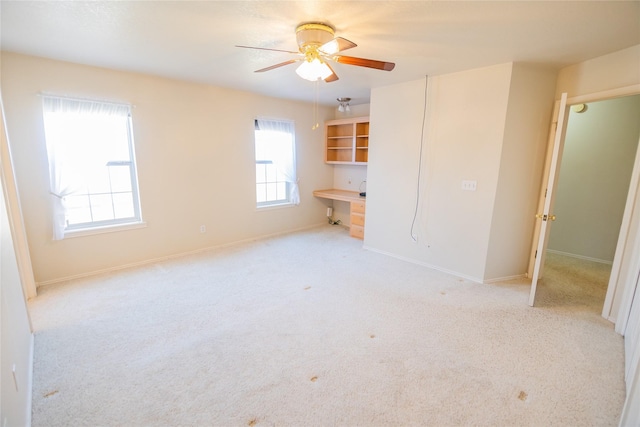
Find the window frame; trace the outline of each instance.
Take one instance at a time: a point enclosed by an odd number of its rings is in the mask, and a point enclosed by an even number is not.
[[[290,183],[285,180],[281,180],[269,181],[265,179],[265,181],[258,182],[258,176],[256,170],[256,207],[261,208],[279,206],[292,204],[290,194]],[[282,199],[267,200],[260,202],[257,201],[258,195],[258,190],[257,186],[262,184],[266,186],[270,184],[274,184],[276,185],[284,183],[285,187],[284,192],[286,198]],[[260,164],[265,165],[265,176],[269,173],[266,168],[270,166],[275,167],[273,161],[267,160],[256,160],[256,166]],[[281,175],[276,168],[275,175]],[[265,187],[265,192],[269,191]]]
[[[72,98],[56,96],[47,96],[56,100],[100,105],[104,107],[114,105],[127,108],[126,119],[126,139],[128,160],[108,160],[104,167],[109,168],[116,166],[128,166],[128,173],[123,176],[128,176],[130,191],[113,191],[111,176],[111,171],[107,169],[109,176],[109,192],[91,192],[88,188],[84,191],[65,195],[61,197],[64,210],[64,227],[61,238],[71,237],[137,228],[147,226],[142,218],[142,213],[138,181],[132,114],[130,105],[109,102],[98,100]],[[69,218],[68,209],[65,205],[65,199],[69,197],[85,197],[98,196],[109,196],[112,209],[113,219],[101,219],[93,220],[93,213],[92,208],[96,206],[93,202],[87,201],[91,221],[69,224]],[[132,216],[116,218],[114,196],[120,194],[131,194],[131,200]],[[49,140],[47,142],[47,157],[51,156]],[[45,140],[47,139],[46,120],[45,121]],[[52,197],[60,197],[51,190]],[[45,114],[52,111],[43,110]],[[124,135],[121,142],[124,142]]]
[[[275,167],[273,159],[257,159],[257,150],[258,136],[257,132],[261,131],[258,125],[258,120],[266,120],[276,122],[286,123],[291,126],[289,130],[290,136],[290,158],[293,168],[293,175],[295,176],[297,172],[296,157],[295,124],[292,120],[286,119],[263,119],[254,119],[254,155],[255,169],[254,185],[256,208],[258,210],[270,208],[287,207],[296,205],[292,198],[292,189],[293,183],[289,180],[284,175],[280,170],[276,169],[277,177],[275,181],[258,181],[258,165],[271,165]],[[258,201],[258,185],[275,184],[280,184],[285,183],[285,199],[278,199]],[[268,173],[265,170],[265,175]]]

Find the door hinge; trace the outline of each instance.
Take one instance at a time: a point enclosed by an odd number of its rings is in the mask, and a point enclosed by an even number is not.
[[[538,257],[537,256],[538,250],[536,250],[534,255],[534,259]]]

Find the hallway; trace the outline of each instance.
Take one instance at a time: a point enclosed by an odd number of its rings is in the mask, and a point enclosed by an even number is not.
[[[585,311],[591,313],[601,313],[606,295],[609,278],[611,271],[611,265],[603,263],[571,257],[552,252],[547,252],[543,279],[539,282],[536,299],[536,306],[543,307],[561,306],[566,307],[574,307],[576,311]]]

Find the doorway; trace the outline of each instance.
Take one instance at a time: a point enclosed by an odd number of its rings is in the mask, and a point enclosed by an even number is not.
[[[546,256],[544,279],[539,283],[537,303],[543,305],[570,305],[597,312],[602,311],[623,216],[640,136],[640,94],[624,97],[573,105],[568,116],[565,140],[555,198],[554,216],[558,219],[552,224]]]

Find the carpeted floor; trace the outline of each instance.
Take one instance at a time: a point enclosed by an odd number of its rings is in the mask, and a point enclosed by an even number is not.
[[[567,256],[550,252],[546,256],[544,272],[544,278],[540,281],[536,296],[536,306],[543,307],[561,306],[566,308],[597,313],[601,313],[606,295],[608,283],[611,272],[611,265]]]
[[[624,401],[623,340],[599,314],[601,309],[576,284],[586,273],[579,267],[565,284],[553,285],[553,261],[547,267],[547,276],[539,288],[539,308],[527,306],[529,284],[524,280],[488,285],[477,284],[362,249],[362,241],[350,238],[345,228],[330,226],[240,245],[128,270],[41,288],[38,297],[29,302],[35,335],[33,426],[367,426],[454,425],[535,426],[616,425]]]

